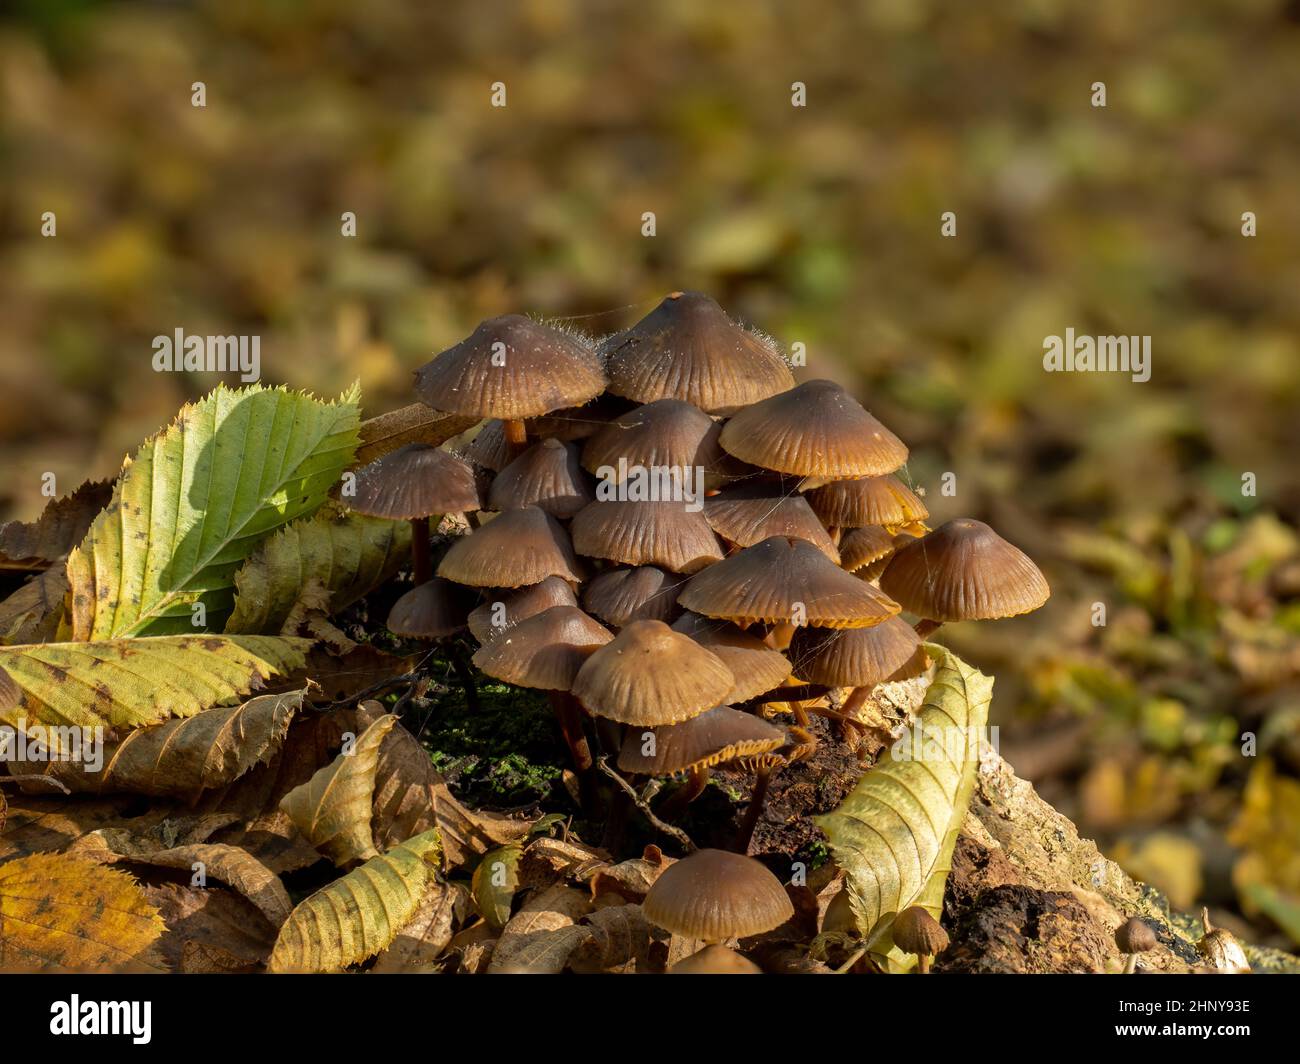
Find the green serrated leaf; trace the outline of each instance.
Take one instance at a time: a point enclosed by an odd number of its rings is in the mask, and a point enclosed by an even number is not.
[[[939,919],[954,847],[976,781],[993,682],[940,645],[925,644],[925,651],[938,665],[914,723],[902,740],[883,754],[835,811],[815,819],[826,835],[837,863],[847,872],[849,897],[855,924],[873,952],[903,963],[906,957],[894,948],[890,934],[894,916],[903,909],[917,904]]]
[[[156,723],[172,717],[187,717],[258,688],[268,678],[302,666],[311,641],[296,638],[248,636],[236,637],[191,635],[78,643],[58,643],[0,647],[0,674],[7,674],[21,691],[21,700],[0,712],[0,720],[30,734],[33,725],[125,729]],[[51,732],[46,740],[57,749],[59,737]]]
[[[194,632],[194,604],[202,603],[206,631],[220,631],[232,607],[235,572],[268,533],[316,511],[351,460],[358,442],[359,418],[354,389],[337,402],[324,402],[305,394],[255,385],[235,391],[220,386],[203,399],[184,408],[169,428],[147,441],[124,467],[110,503],[96,519],[81,546],[70,554],[67,570],[72,592],[72,636],[78,641]]]
[[[410,555],[411,527],[408,522],[394,522],[339,510],[329,505],[310,518],[293,522],[263,542],[235,575],[236,598],[233,612],[225,626],[226,633],[278,632],[310,585],[328,594],[330,613],[337,613],[392,577]]]

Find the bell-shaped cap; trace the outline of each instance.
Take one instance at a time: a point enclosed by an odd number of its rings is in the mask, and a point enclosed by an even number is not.
[[[927,666],[927,659],[921,648],[921,641],[912,627],[898,617],[893,617],[867,628],[842,630],[819,628],[799,628],[793,635],[788,651],[794,674],[805,682],[836,687],[870,687],[884,682],[910,679],[922,674]]]
[[[1036,609],[1045,603],[1051,592],[1042,572],[1023,552],[996,534],[988,525],[974,519],[964,518],[950,521],[917,540],[898,548],[879,579],[882,589],[899,601],[906,610],[920,617],[942,622],[1013,617]]]
[[[744,465],[725,453],[718,442],[721,424],[690,403],[675,399],[661,399],[633,409],[613,419],[586,442],[582,455],[582,468],[618,483],[626,478],[625,469],[703,469],[705,486],[710,488],[745,472]]]
[[[521,509],[505,511],[468,535],[459,537],[438,565],[438,575],[460,584],[476,587],[510,588],[538,583],[553,575],[574,582],[582,581],[581,569],[567,534],[557,520],[534,506]]]
[[[886,475],[833,482],[807,493],[808,502],[820,520],[830,527],[887,526],[896,528],[926,519],[930,513],[920,498],[897,477]]]
[[[679,604],[705,616],[731,620],[743,626],[758,622],[779,622],[835,628],[857,628],[877,624],[900,611],[900,607],[878,589],[839,568],[808,541],[777,536],[748,547],[693,576],[679,595]]]
[[[762,480],[732,486],[705,500],[704,514],[711,528],[723,538],[742,547],[751,546],[773,536],[783,536],[805,540],[813,544],[835,564],[840,564],[840,553],[807,501],[797,492],[784,490],[779,484]]]
[[[756,756],[774,751],[786,743],[786,735],[783,730],[757,716],[720,705],[682,723],[644,729],[630,728],[626,730],[618,761],[619,768],[625,772],[655,776],[670,776],[690,770],[708,768],[743,758]]]
[[[559,519],[568,519],[595,499],[594,488],[590,478],[579,466],[577,446],[554,439],[548,439],[535,444],[501,470],[492,483],[488,498],[488,509],[504,510],[535,506]]]
[[[733,852],[711,849],[699,849],[665,869],[652,885],[643,902],[644,915],[654,924],[675,934],[714,943],[761,934],[780,926],[794,915],[793,905],[778,879],[760,862]]]
[[[469,612],[468,623],[471,633],[481,643],[485,643],[503,631],[539,613],[556,606],[579,606],[578,599],[570,584],[560,577],[552,576],[536,584],[508,590],[502,589],[485,592],[486,601]]]
[[[875,562],[887,558],[896,549],[895,536],[883,527],[870,525],[849,530],[842,535],[839,545],[842,567],[847,571],[856,573]]]
[[[723,558],[722,547],[702,513],[688,508],[688,504],[680,501],[642,501],[598,500],[588,505],[573,518],[571,529],[575,551],[584,556],[605,559],[627,565],[653,565],[675,572],[687,573],[694,572]]]
[[[613,418],[626,412],[632,404],[626,399],[604,393],[580,406],[566,407],[528,421],[527,428],[529,435],[541,439],[558,439],[564,442],[584,441],[598,432]]]
[[[669,573],[654,566],[641,566],[636,568],[611,570],[597,576],[586,585],[583,592],[583,605],[592,614],[601,620],[616,627],[622,627],[636,620],[671,621],[677,614],[676,600],[679,587],[686,579],[685,575]]]
[[[794,382],[789,366],[770,340],[733,322],[713,299],[699,292],[676,292],[668,296],[648,315],[629,329],[610,337],[600,345],[606,358],[611,392],[646,404],[667,397],[682,400],[710,413],[726,413],[792,387]]]
[[[650,727],[680,723],[718,705],[734,684],[732,673],[714,654],[683,634],[675,632],[659,620],[634,621],[584,664],[573,686],[573,693],[590,713],[625,724]]]
[[[920,906],[912,906],[902,910],[895,918],[892,928],[892,935],[895,945],[905,952],[920,956],[933,956],[945,950],[949,944],[949,937],[936,919]]]
[[[415,587],[401,596],[391,608],[387,621],[387,628],[396,635],[408,638],[430,640],[440,639],[464,630],[467,625],[467,608],[464,589],[448,580],[436,577]]]
[[[612,640],[610,633],[577,607],[556,606],[528,618],[485,643],[473,656],[473,663],[487,675],[516,686],[553,691],[569,691],[581,667],[595,651]]]
[[[732,455],[750,464],[800,477],[847,478],[883,475],[898,470],[906,461],[909,453],[905,445],[856,401],[842,386],[827,380],[813,380],[741,410],[726,423],[720,435],[721,446]]]
[[[791,673],[791,665],[783,654],[728,621],[704,617],[688,610],[672,624],[673,629],[689,636],[716,655],[730,670],[736,679],[732,689],[723,700],[726,704],[742,703],[781,686]]]
[[[494,472],[500,472],[511,460],[511,449],[506,437],[505,422],[499,419],[490,419],[481,423],[475,435],[464,444],[462,451],[465,458],[477,465]]]
[[[481,502],[473,468],[467,461],[429,444],[413,443],[399,448],[361,468],[356,475],[355,494],[343,496],[341,501],[350,509],[366,515],[394,520],[411,520],[449,513],[461,513],[480,509]]]
[[[468,338],[446,350],[416,372],[416,396],[432,409],[476,417],[519,420],[584,403],[603,392],[606,382],[599,358],[587,338],[545,325],[521,315],[511,314],[483,321]]]

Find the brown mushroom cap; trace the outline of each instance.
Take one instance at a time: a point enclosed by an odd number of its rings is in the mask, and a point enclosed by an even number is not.
[[[722,701],[727,704],[741,703],[779,687],[790,675],[791,667],[785,656],[756,637],[745,632],[728,621],[709,618],[688,611],[672,625],[673,629],[689,636],[716,655],[733,673],[735,682],[731,690]]]
[[[714,849],[699,849],[665,869],[652,885],[643,902],[644,915],[654,924],[675,934],[714,943],[760,934],[778,927],[794,915],[793,905],[778,879],[760,862],[740,854]]]
[[[714,943],[673,964],[668,970],[668,974],[714,975],[764,974],[760,967],[739,953],[727,947]]]
[[[871,564],[889,556],[895,548],[895,537],[882,527],[875,525],[852,529],[842,535],[839,546],[842,567],[847,571],[856,573]]]
[[[785,536],[806,540],[814,545],[836,565],[841,563],[840,553],[807,501],[799,493],[784,491],[772,482],[759,481],[726,488],[704,501],[704,516],[714,531],[725,539],[742,547],[751,546],[773,536]]]
[[[387,621],[388,630],[399,636],[418,639],[440,639],[463,630],[467,624],[467,610],[464,590],[450,581],[436,577],[404,593],[391,608]]]
[[[505,467],[492,482],[488,498],[489,509],[503,510],[535,506],[560,519],[570,518],[595,498],[594,487],[586,473],[579,467],[577,446],[554,439],[548,439],[534,445]]]
[[[844,478],[875,476],[893,472],[905,464],[908,454],[906,446],[850,396],[842,386],[826,380],[814,380],[741,410],[724,425],[719,440],[725,451],[756,466],[798,476]]]
[[[886,475],[833,482],[809,492],[807,496],[811,508],[826,525],[834,527],[882,526],[897,527],[924,520],[930,515],[921,499],[896,476]]]
[[[723,558],[722,547],[702,513],[688,510],[685,503],[677,501],[598,501],[588,505],[573,518],[571,528],[575,550],[584,556],[605,559],[628,565],[654,565],[675,572],[693,572]]]
[[[463,444],[461,451],[466,459],[493,472],[499,472],[507,466],[511,459],[511,449],[506,437],[505,422],[499,419],[490,419],[481,423],[474,435]],[[465,439],[469,432],[459,438]]]
[[[880,577],[880,587],[915,615],[940,622],[1011,617],[1038,609],[1051,594],[1047,582],[1038,568],[1023,552],[1006,541],[981,521],[966,518],[950,521],[923,537],[898,548]]]
[[[578,599],[570,584],[558,576],[552,576],[537,584],[515,589],[501,589],[486,593],[487,601],[469,612],[468,623],[471,633],[481,643],[485,643],[510,627],[555,606],[579,607]]]
[[[649,727],[680,723],[720,704],[735,682],[730,670],[711,652],[659,621],[646,620],[629,623],[616,637],[583,665],[571,690],[589,712],[621,723]]]
[[[529,435],[541,439],[558,439],[565,442],[584,441],[597,433],[612,419],[626,412],[633,404],[626,400],[605,392],[583,405],[563,408],[533,419],[529,419],[527,427]]]
[[[558,576],[570,581],[581,582],[581,570],[566,532],[555,519],[535,506],[504,512],[470,534],[459,537],[449,550],[438,567],[438,575],[460,584],[477,587],[511,588],[539,583],[550,576]]]
[[[921,648],[921,641],[912,627],[898,617],[892,617],[879,624],[866,628],[843,630],[810,627],[797,629],[792,637],[788,653],[795,675],[806,682],[834,687],[868,687],[885,682],[914,678],[926,670],[927,658]]]
[[[519,420],[584,403],[604,391],[606,381],[597,355],[587,339],[513,313],[484,321],[466,339],[441,353],[417,372],[415,390],[419,399],[433,409],[470,416]]]
[[[949,937],[938,922],[924,909],[919,906],[913,906],[903,910],[897,915],[893,924],[892,935],[895,944],[905,952],[917,955],[933,956],[945,950],[949,943]]]
[[[393,520],[413,520],[446,513],[460,513],[479,510],[481,504],[474,471],[469,463],[444,450],[427,444],[413,443],[399,448],[361,468],[356,474],[355,495],[343,497],[342,502],[355,512]]]
[[[693,576],[677,599],[682,606],[705,616],[728,619],[744,626],[757,622],[789,622],[800,620],[809,625],[834,628],[857,628],[877,624],[900,611],[900,607],[878,589],[839,568],[811,544],[803,540],[777,536],[747,548]]]
[[[487,675],[517,686],[554,691],[569,691],[582,665],[596,650],[612,639],[608,631],[576,607],[556,606],[526,619],[485,644],[473,656],[473,663]]]
[[[789,367],[772,342],[733,322],[711,297],[697,292],[674,292],[633,327],[602,342],[601,351],[606,356],[611,392],[646,404],[664,398],[680,399],[713,414],[730,411],[793,387],[794,380]]]
[[[1130,918],[1118,927],[1114,936],[1117,947],[1125,954],[1135,954],[1154,949],[1158,943],[1157,937],[1149,924],[1135,916]]]
[[[625,772],[656,776],[670,776],[693,769],[707,768],[745,757],[755,756],[773,751],[785,744],[786,736],[783,730],[754,715],[720,705],[682,723],[645,729],[627,728],[617,764]],[[653,736],[653,753],[648,755],[644,752],[651,732]]]
[[[592,614],[608,624],[622,627],[633,621],[647,619],[667,622],[677,615],[676,599],[679,588],[686,578],[679,574],[672,574],[653,566],[642,566],[637,568],[611,570],[596,577],[584,588],[583,605]]]
[[[696,407],[677,399],[661,399],[633,409],[612,420],[586,442],[582,455],[583,468],[594,474],[607,469],[615,483],[619,481],[620,459],[628,467],[704,468],[706,485],[711,487],[744,471],[743,465],[723,451],[717,440],[722,426]]]

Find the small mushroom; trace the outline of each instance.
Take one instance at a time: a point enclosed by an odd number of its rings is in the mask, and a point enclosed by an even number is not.
[[[412,556],[414,581],[419,586],[431,578],[429,522],[430,516],[451,513],[470,513],[479,510],[481,502],[473,466],[447,451],[427,444],[413,443],[404,446],[364,466],[356,475],[355,494],[342,499],[349,508],[361,514],[393,520],[408,520],[412,526]]]
[[[669,818],[679,814],[704,791],[713,767],[742,759],[758,757],[776,750],[786,743],[786,735],[781,729],[754,715],[720,705],[682,723],[651,728],[628,728],[618,758],[618,768],[629,773],[658,777],[689,773],[689,779],[661,807],[661,814]]]
[[[503,421],[507,452],[511,458],[525,450],[527,440],[525,420],[586,402],[603,392],[606,382],[600,360],[590,342],[576,333],[550,327],[516,313],[483,321],[465,340],[442,352],[417,372],[415,393],[422,402],[436,410]]]
[[[554,439],[547,439],[530,447],[501,470],[492,483],[488,495],[488,508],[499,511],[535,506],[561,520],[570,518],[595,498],[591,478],[579,467],[577,446]]]
[[[682,501],[598,500],[588,505],[573,518],[571,528],[575,550],[581,555],[634,566],[653,565],[672,572],[693,573],[724,558],[722,546],[701,512],[693,511]]]
[[[458,538],[439,563],[438,574],[459,584],[482,588],[514,588],[540,583],[552,575],[576,583],[582,580],[582,571],[566,531],[555,518],[534,506],[505,511],[470,534]]]
[[[929,971],[931,959],[949,946],[949,936],[929,912],[919,906],[913,906],[903,910],[896,916],[892,931],[894,943],[903,951],[918,956],[918,973],[924,974]]]
[[[794,490],[785,488],[780,481],[761,480],[729,487],[704,501],[704,515],[711,528],[725,540],[740,547],[751,546],[773,536],[779,535],[806,540],[814,545],[836,565],[841,563],[840,552],[805,498]]]
[[[620,483],[632,469],[677,468],[703,468],[705,489],[715,488],[729,479],[747,473],[748,468],[724,452],[718,442],[721,424],[690,403],[675,399],[660,399],[635,408],[617,417],[601,428],[584,444],[581,464],[589,473],[611,475]]]
[[[908,459],[908,449],[895,435],[868,412],[840,385],[827,380],[813,380],[754,404],[735,414],[725,425],[718,439],[724,449],[736,458],[759,467],[799,477],[834,480],[889,474],[900,468]]]
[[[580,609],[570,606],[555,606],[526,619],[484,645],[475,654],[472,661],[485,673],[509,684],[547,691],[555,715],[579,776],[590,786],[594,762],[582,723],[582,714],[570,692],[581,667],[593,652],[610,641],[610,633]]]
[[[560,576],[551,576],[538,583],[518,588],[489,590],[484,593],[485,601],[469,612],[468,621],[470,632],[480,644],[485,644],[507,629],[554,606],[579,606],[578,599],[571,585]]]
[[[617,636],[584,662],[573,684],[573,693],[587,710],[596,716],[637,727],[654,727],[684,722],[718,705],[734,684],[734,675],[712,652],[660,621],[642,620],[626,625]]]
[[[1118,927],[1113,937],[1119,950],[1126,955],[1124,974],[1131,974],[1135,972],[1138,954],[1154,949],[1158,943],[1155,933],[1146,922],[1135,916],[1130,918]]]
[[[877,526],[896,529],[927,519],[929,512],[921,499],[896,476],[885,475],[837,481],[808,492],[807,499],[813,511],[830,528]]]
[[[790,367],[769,339],[732,321],[714,299],[700,292],[673,292],[634,326],[603,341],[599,350],[606,357],[611,393],[647,404],[667,397],[682,400],[713,414],[726,413],[793,387]]]
[[[463,649],[455,644],[454,637],[467,628],[467,611],[462,588],[442,578],[434,577],[402,595],[393,606],[386,621],[388,629],[398,636],[438,644],[446,651],[447,657],[465,692],[467,706],[472,712],[478,709],[477,691],[473,673],[466,663]]]
[[[907,610],[922,619],[916,625],[917,634],[925,638],[945,622],[955,621],[1008,618],[1033,611],[1043,605],[1051,593],[1045,578],[1033,561],[981,521],[965,518],[951,521],[895,551],[880,578],[880,587]]]
[[[713,945],[761,934],[780,926],[794,915],[794,908],[780,881],[760,862],[738,854],[715,849],[700,849],[671,865],[659,875],[645,896],[642,907],[645,915],[650,922],[674,934]]]
[[[1197,950],[1209,966],[1221,972],[1247,973],[1252,970],[1244,951],[1233,935],[1227,929],[1216,927],[1210,921],[1208,908],[1202,907],[1202,921],[1204,936],[1197,944]]]
[[[731,671],[735,679],[732,689],[721,701],[729,706],[744,703],[779,686],[790,675],[790,664],[784,656],[764,643],[761,639],[742,630],[728,621],[708,618],[688,610],[671,625],[673,629],[687,635],[717,656]]]
[[[636,620],[658,620],[668,623],[679,613],[676,603],[678,590],[686,578],[683,574],[668,573],[654,566],[642,566],[634,568],[610,570],[594,578],[583,591],[583,605],[588,611],[603,621],[616,627],[622,627]]]

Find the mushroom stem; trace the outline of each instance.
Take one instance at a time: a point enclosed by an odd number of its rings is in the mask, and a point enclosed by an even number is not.
[[[757,771],[755,785],[743,819],[738,832],[737,843],[737,852],[747,854],[766,795],[773,769],[760,767]]]
[[[773,648],[779,651],[783,651],[789,648],[791,640],[796,630],[796,626],[788,622],[780,622],[773,627],[771,634]]]
[[[429,537],[429,521],[427,517],[411,519],[412,533],[412,557],[414,582],[417,587],[429,581],[432,577],[432,570]]]
[[[917,968],[919,974],[926,974],[930,971],[931,959],[930,955],[924,954],[917,954],[918,963]]]
[[[660,814],[669,821],[675,819],[684,813],[688,805],[703,793],[710,777],[710,769],[706,767],[693,767],[690,772],[689,779],[662,804]]]
[[[575,769],[579,774],[589,774],[594,763],[577,704],[569,692],[553,691],[549,693],[552,708],[573,761]]]
[[[504,430],[508,456],[513,459],[523,452],[527,446],[527,435],[525,422],[519,418],[504,421]]]
[[[921,619],[914,625],[914,629],[918,636],[924,639],[932,634],[942,626],[943,622],[929,619]]]
[[[481,524],[477,511],[466,511],[463,515],[467,523],[471,530],[475,530],[479,528]]]
[[[464,657],[460,645],[453,644],[448,649],[448,655],[453,672],[461,683],[465,696],[467,709],[476,715],[479,711],[479,705],[476,682],[473,670],[469,666]]]
[[[1126,955],[1123,974],[1135,974],[1137,961],[1137,953],[1131,953]]]

